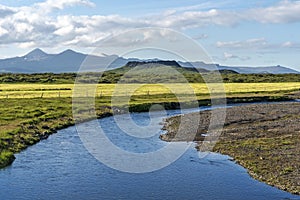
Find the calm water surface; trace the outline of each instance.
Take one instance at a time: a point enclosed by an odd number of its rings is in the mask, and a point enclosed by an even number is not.
[[[90,155],[84,147],[74,127],[62,130],[37,144],[18,154],[13,165],[0,171],[0,200],[54,199],[73,200],[81,199],[85,200],[100,199],[201,199],[209,200],[213,199],[248,200],[266,199],[270,200],[291,199],[300,199],[299,197],[266,185],[249,177],[245,169],[229,160],[228,156],[211,153],[207,157],[200,159],[198,154],[192,145],[182,157],[167,167],[157,171],[141,174],[133,174],[121,172],[107,167]],[[140,139],[126,135],[115,124],[114,119],[111,117],[99,120],[99,122],[112,142],[124,149],[134,152],[147,152],[156,150],[163,147],[166,143],[158,139],[160,129],[152,130],[158,133],[154,136],[146,139]],[[148,113],[132,114],[136,123],[141,125],[149,123]],[[181,111],[169,111],[168,115],[177,114]],[[82,124],[88,130],[90,126],[90,122]],[[161,122],[161,117],[158,112],[157,119]]]

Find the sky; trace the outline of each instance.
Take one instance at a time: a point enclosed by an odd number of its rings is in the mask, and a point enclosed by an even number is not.
[[[95,48],[101,49],[101,42],[129,31],[148,27],[159,28],[177,32],[186,36],[201,46],[209,56],[212,62],[224,65],[239,66],[266,66],[281,65],[300,70],[300,1],[286,0],[254,0],[250,1],[222,0],[209,1],[205,0],[153,0],[149,1],[129,0],[98,1],[93,0],[0,0],[0,58],[5,58],[24,55],[35,48],[40,48],[49,53],[57,53],[69,48],[84,53],[93,52]],[[134,43],[141,43],[140,46],[158,38],[160,39],[171,36],[162,32],[158,34],[152,34],[148,31],[138,40],[135,35],[117,40],[112,45],[117,49],[120,44],[129,46]],[[135,55],[145,58],[157,55],[145,51],[148,55],[141,53]],[[111,49],[103,48],[103,54],[118,54]],[[193,59],[197,60],[197,55],[193,55]],[[190,54],[194,54],[191,49]]]

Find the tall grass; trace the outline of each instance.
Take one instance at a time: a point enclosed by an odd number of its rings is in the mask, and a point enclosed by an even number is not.
[[[98,97],[107,96],[121,96],[144,95],[150,96],[153,95],[173,94],[180,95],[195,95],[193,94],[208,96],[216,91],[209,91],[209,88],[214,88],[215,84],[211,83],[210,84],[198,83],[185,84],[181,83],[176,83],[172,84],[103,84],[93,85],[89,84],[81,86],[84,91],[83,96],[94,96]],[[74,89],[74,85],[72,84],[0,84],[0,98],[47,98],[68,97],[72,97]],[[300,82],[285,82],[283,83],[226,83],[220,86],[224,87],[227,95],[235,94],[270,93],[281,93],[300,90]],[[93,88],[96,88],[96,93],[95,93]],[[92,88],[87,90],[86,88]]]

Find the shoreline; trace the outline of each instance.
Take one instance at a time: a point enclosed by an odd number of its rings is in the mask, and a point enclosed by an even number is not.
[[[212,133],[217,131],[222,132],[218,140],[213,138],[216,143],[212,151],[230,156],[239,164],[245,168],[252,177],[267,184],[288,192],[299,195],[300,193],[300,159],[296,152],[300,152],[300,118],[297,111],[300,109],[300,102],[285,102],[276,104],[255,104],[232,107],[226,109],[227,114],[224,127],[218,127],[210,131]],[[211,111],[200,111],[201,120],[198,126],[196,136],[189,132],[189,128],[193,122],[188,125],[180,124],[180,116],[171,117],[166,119],[163,129],[168,132],[160,136],[163,141],[171,141],[176,136],[179,125],[182,127],[184,138],[177,138],[177,141],[194,141],[198,143],[197,150],[203,149],[202,143],[205,138],[203,134],[207,133],[210,121]],[[192,113],[181,116],[190,121],[200,116],[195,114]]]

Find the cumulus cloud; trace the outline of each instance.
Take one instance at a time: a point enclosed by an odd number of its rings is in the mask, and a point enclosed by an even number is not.
[[[55,15],[52,13],[56,10],[61,10],[68,6],[82,5],[89,6],[94,6],[94,4],[86,0],[48,0],[41,3],[37,3],[31,6],[15,7],[13,8],[1,6],[0,9],[0,14],[4,15],[2,11],[12,11],[6,13],[6,16],[0,18],[0,38],[2,44],[16,44],[23,48],[24,47],[32,46],[35,44],[40,47],[61,44],[75,44],[77,40],[78,42],[85,43],[89,41],[93,42],[90,38],[102,36],[102,38],[108,34],[103,34],[103,32],[109,32],[115,25],[114,21],[127,26],[118,16],[89,16]],[[109,24],[111,24],[111,28],[108,28]]]
[[[12,9],[6,6],[4,6],[0,5],[0,18],[2,18],[12,14],[16,12]]]
[[[204,6],[210,7],[212,5],[198,5],[191,7],[170,11],[157,15],[136,18],[117,15],[63,15],[55,11],[64,9],[70,6],[95,6],[94,2],[87,0],[47,0],[40,3],[36,3],[30,6],[14,7],[0,6],[0,39],[2,44],[16,44],[22,47],[35,46],[42,47],[60,44],[65,45],[93,46],[102,39],[110,35],[115,35],[121,32],[135,28],[150,27],[158,27],[173,28],[179,30],[202,27],[212,24],[222,26],[233,26],[237,25],[243,21],[255,21],[261,23],[285,23],[300,22],[300,1],[290,1],[286,0],[273,6],[242,11],[226,10],[208,8],[208,10],[202,11],[197,10]],[[252,48],[268,46],[267,41],[263,38],[258,38],[245,41],[218,42],[216,47]],[[158,35],[150,35],[139,39],[123,41],[124,45],[130,42],[146,42],[151,37],[161,37]],[[289,47],[288,43],[282,46]]]

